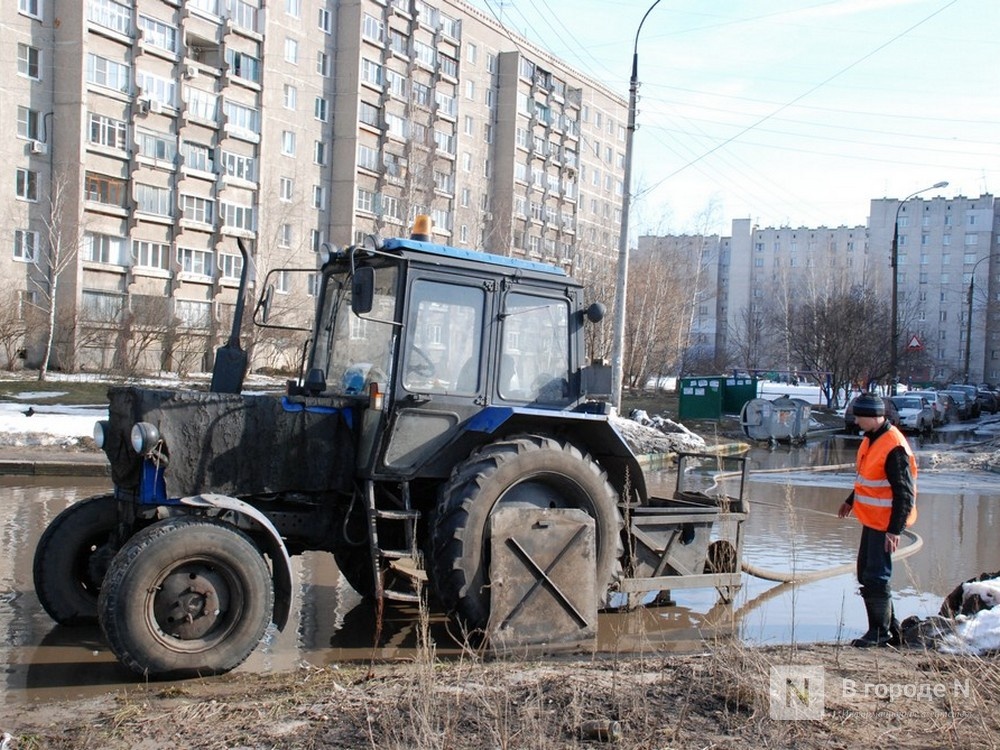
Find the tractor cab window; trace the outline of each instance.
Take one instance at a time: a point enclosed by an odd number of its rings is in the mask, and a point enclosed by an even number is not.
[[[485,291],[480,287],[458,285],[454,282],[443,283],[425,279],[419,279],[413,282],[408,320],[404,329],[402,384],[409,391],[475,395],[480,389]]]
[[[566,300],[521,293],[509,293],[504,302],[502,345],[498,370],[499,376],[498,389],[501,397],[505,399],[551,404],[563,403],[569,394],[569,312]]]
[[[345,395],[356,395],[366,393],[370,383],[377,382],[383,392],[387,391],[391,364],[391,358],[397,327],[391,324],[395,314],[398,271],[395,266],[376,269],[373,308],[363,317],[353,314],[351,306],[351,281],[347,274],[335,274],[329,278],[324,304],[324,310],[317,336],[316,352],[313,366],[325,369],[328,390]]]

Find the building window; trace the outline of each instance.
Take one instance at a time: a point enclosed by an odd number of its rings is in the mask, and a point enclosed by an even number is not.
[[[14,231],[13,259],[32,263],[38,259],[39,243],[39,233],[36,231],[18,229]]]
[[[37,172],[22,168],[17,168],[15,178],[15,193],[17,198],[29,201],[37,201]]]
[[[283,89],[284,97],[284,108],[295,111],[297,103],[297,89],[293,86],[285,84]]]
[[[137,184],[135,187],[137,210],[141,212],[164,217],[172,217],[174,213],[174,205],[172,189],[143,184]]]
[[[290,273],[286,270],[280,270],[275,275],[275,290],[279,293],[288,293],[290,290]]]
[[[356,210],[369,213],[374,213],[375,207],[375,193],[359,188],[357,189]]]
[[[225,175],[233,178],[250,182],[256,182],[256,159],[252,157],[224,151],[222,154],[222,164]]]
[[[236,255],[224,253],[219,253],[219,265],[220,277],[224,279],[233,279],[238,280],[241,276],[243,265],[243,260],[241,255]]]
[[[364,16],[362,34],[366,38],[380,43],[384,41],[384,25],[382,21],[375,17],[366,13]]]
[[[81,294],[81,316],[84,320],[103,322],[117,322],[121,320],[121,315],[124,308],[124,295],[97,291],[83,290]]]
[[[182,272],[198,276],[207,277],[211,277],[213,270],[213,255],[211,251],[199,250],[188,248],[178,248],[177,253],[177,259],[178,265]]]
[[[318,26],[320,30],[327,34],[332,33],[332,16],[330,10],[326,8],[320,8],[318,14]]]
[[[136,266],[161,270],[167,270],[170,254],[170,244],[146,241],[134,240],[132,247],[132,257]]]
[[[210,326],[211,320],[211,302],[176,299],[174,303],[174,308],[175,316],[180,320],[182,325],[189,328],[206,329]]]
[[[280,177],[279,184],[279,199],[283,202],[291,202],[293,195],[293,187],[294,183],[292,178],[286,177]]]
[[[18,73],[32,79],[36,80],[40,80],[40,50],[27,44],[18,43],[17,48],[17,63]]]
[[[324,210],[326,206],[326,192],[324,187],[319,185],[313,185],[313,207],[320,210]]]
[[[174,162],[177,151],[175,137],[148,131],[137,131],[136,138],[140,155],[147,158]]]
[[[105,234],[85,233],[83,240],[83,258],[88,261],[122,266],[127,265],[127,238]]]
[[[206,198],[184,194],[181,197],[182,216],[185,220],[208,225],[212,225],[214,221],[214,201]]]
[[[86,75],[87,82],[124,93],[128,93],[130,86],[130,69],[127,65],[90,53],[87,58]]]
[[[317,53],[316,62],[316,71],[318,75],[325,77],[329,77],[330,73],[330,56],[326,53],[321,51]]]
[[[154,18],[142,15],[138,16],[138,27],[142,34],[142,41],[152,46],[174,53],[178,52],[177,31],[174,27]]]
[[[294,131],[282,131],[281,148],[281,153],[290,156],[294,156],[296,151],[296,135]]]
[[[323,250],[324,238],[323,230],[313,229],[310,232],[310,246],[313,252],[320,252]]]
[[[260,112],[254,108],[227,100],[223,100],[223,111],[227,118],[228,126],[235,132],[257,136],[260,132]]]
[[[126,184],[124,180],[91,172],[87,172],[85,176],[85,200],[118,207],[125,207]]]
[[[255,216],[253,207],[229,203],[221,203],[221,209],[223,221],[223,225],[228,228],[238,229],[248,231],[254,231],[256,228]]]
[[[227,47],[225,53],[226,62],[228,63],[228,71],[231,75],[260,84],[262,63],[259,59],[246,53],[240,52]]]
[[[39,140],[39,116],[37,111],[22,106],[18,106],[17,111],[17,137],[35,140]]]
[[[298,60],[298,42],[294,39],[290,38],[286,38],[284,48],[284,58],[287,63],[297,64]]]
[[[89,117],[89,139],[90,143],[103,146],[122,151],[127,150],[127,138],[128,130],[126,122],[90,112]]]
[[[321,97],[316,97],[314,105],[314,118],[322,122],[327,122],[329,115],[329,101]]]
[[[173,80],[140,71],[137,75],[137,82],[142,98],[157,101],[169,107],[175,107],[177,100],[177,83]]]
[[[285,0],[285,5],[286,13],[291,16],[297,18],[301,18],[301,0]]]
[[[291,247],[292,239],[293,234],[292,225],[288,223],[283,223],[280,228],[279,233],[279,246],[285,248]]]
[[[34,18],[41,19],[42,13],[42,0],[18,0],[18,9],[20,13],[30,16]]]
[[[187,169],[192,170],[206,172],[214,172],[214,151],[207,146],[185,140],[182,144],[182,150],[184,161],[184,165]]]
[[[326,143],[321,141],[316,141],[314,144],[314,163],[318,165],[325,166],[327,162],[327,156],[328,152]]]
[[[362,57],[361,66],[361,75],[362,81],[376,86],[381,87],[383,82],[383,68],[379,63]]]

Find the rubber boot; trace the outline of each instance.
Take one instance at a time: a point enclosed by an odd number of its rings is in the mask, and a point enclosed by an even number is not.
[[[889,645],[892,638],[891,628],[892,620],[892,602],[888,596],[868,596],[863,597],[868,617],[869,629],[864,635],[852,641],[852,646],[860,648],[876,647]]]
[[[902,632],[900,623],[896,617],[891,599],[890,600],[890,611],[889,640],[886,644],[893,647],[899,647],[903,645]]]

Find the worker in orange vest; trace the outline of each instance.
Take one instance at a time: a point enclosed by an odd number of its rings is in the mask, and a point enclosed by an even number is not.
[[[916,521],[917,467],[912,450],[901,432],[886,419],[883,399],[875,393],[864,393],[855,400],[853,410],[858,427],[865,432],[857,453],[857,472],[853,491],[840,507],[838,517],[844,518],[853,513],[863,526],[857,561],[857,575],[868,618],[868,631],[851,643],[857,648],[899,644],[899,625],[894,615],[891,597],[892,554],[897,549],[902,530]]]

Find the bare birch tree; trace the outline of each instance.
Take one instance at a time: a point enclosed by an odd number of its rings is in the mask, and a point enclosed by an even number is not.
[[[63,273],[75,265],[82,238],[83,228],[78,218],[75,206],[71,205],[72,196],[69,171],[55,171],[52,176],[47,204],[42,215],[44,239],[33,262],[36,272],[28,281],[38,293],[42,308],[45,312],[43,338],[44,342],[42,359],[39,367],[38,380],[45,381],[53,353],[59,301],[59,284]]]

